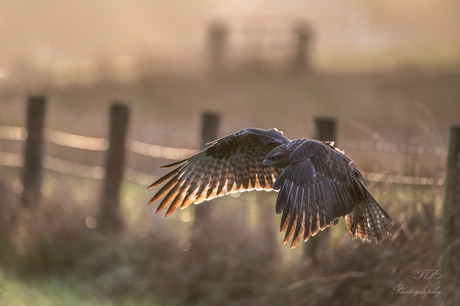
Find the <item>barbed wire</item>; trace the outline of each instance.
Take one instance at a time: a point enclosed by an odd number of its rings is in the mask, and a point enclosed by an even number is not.
[[[84,150],[97,151],[104,151],[108,149],[108,145],[109,143],[107,138],[90,137],[74,134],[59,131],[51,129],[45,129],[45,134],[44,136],[45,140],[51,143],[67,147],[75,148]]]
[[[19,141],[23,141],[26,140],[27,136],[27,130],[25,127],[9,126],[0,126],[0,139],[7,140]]]
[[[16,153],[0,152],[0,166],[15,167],[22,167],[24,163],[22,154]]]
[[[352,149],[372,151],[376,151],[394,153],[408,154],[425,155],[432,155],[439,156],[443,157],[447,155],[447,149],[439,146],[433,148],[429,147],[425,147],[418,145],[396,144],[396,143],[377,141],[372,141],[358,140],[346,139],[340,141],[340,149]]]
[[[425,177],[409,176],[389,174],[385,174],[373,172],[367,172],[361,171],[366,181],[373,182],[393,184],[411,185],[434,186],[444,186],[445,179],[443,178]]]
[[[198,152],[199,151],[195,149],[179,148],[172,147],[162,146],[150,144],[133,139],[128,142],[128,150],[135,153],[146,156],[158,158],[172,159],[175,160],[186,158]]]
[[[63,174],[71,175],[83,178],[101,180],[105,178],[105,168],[98,166],[90,166],[79,163],[71,162],[46,155],[43,160],[43,167],[48,170]],[[432,186],[444,186],[444,178],[408,176],[401,175],[387,174],[372,172],[366,172],[362,171],[364,178],[370,182],[374,182],[392,184]],[[148,185],[155,181],[157,176],[139,171],[132,168],[126,168],[124,174],[126,179],[136,182],[142,185]],[[12,153],[0,152],[0,166],[15,167],[22,167],[24,163],[22,155],[18,153]]]
[[[446,150],[440,147],[432,148],[427,148],[420,146],[379,142],[345,139],[341,144],[341,148],[348,149],[369,150],[396,153],[443,156],[447,154]],[[106,151],[108,147],[108,139],[101,137],[92,137],[69,133],[51,129],[45,129],[45,140],[54,144],[67,147],[93,151]],[[47,155],[43,159],[44,168],[55,172],[85,178],[100,180],[105,177],[105,168],[98,166],[91,166],[60,159]],[[127,149],[134,153],[150,157],[176,160],[188,157],[199,151],[195,149],[170,147],[151,144],[134,139],[128,139]],[[362,172],[365,179],[371,182],[376,182],[392,184],[419,185],[428,185],[441,186],[445,184],[443,178],[408,176],[378,173],[374,172]],[[27,139],[27,131],[26,127],[10,126],[0,126],[0,139],[16,141],[23,141]],[[155,180],[155,176],[128,167],[125,171],[125,177],[129,180],[137,182],[146,186]],[[24,163],[22,154],[5,152],[0,152],[0,166],[15,167],[22,167]]]
[[[66,147],[75,148],[83,150],[96,151],[107,151],[109,143],[107,138],[99,137],[92,137],[69,133],[51,129],[45,129],[44,136],[45,140],[50,143]],[[128,139],[127,149],[134,153],[150,157],[169,159],[174,160],[186,158],[198,152],[196,149],[170,147],[151,144],[134,139]],[[0,126],[0,139],[16,141],[23,141],[27,139],[27,130],[25,127],[11,126]]]
[[[45,169],[60,173],[81,177],[81,178],[102,179],[105,177],[105,168],[98,166],[90,166],[78,163],[68,161],[56,158],[46,155],[43,159],[43,166]]]
[[[48,170],[62,174],[70,175],[82,178],[89,179],[101,180],[105,178],[105,168],[98,166],[91,166],[79,163],[71,162],[53,157],[46,154],[43,159],[43,167]],[[126,168],[124,175],[126,179],[136,182],[142,185],[148,185],[157,179],[157,176],[139,171],[131,168]],[[0,152],[0,166],[13,167],[21,168],[24,164],[24,160],[22,154],[18,153],[14,153]]]
[[[447,156],[447,149],[439,146],[433,148],[416,145],[400,144],[388,142],[345,139],[340,142],[340,148],[347,149],[368,150],[395,153],[424,155]],[[101,137],[92,137],[69,133],[51,129],[45,129],[45,140],[56,145],[93,151],[105,151],[108,147],[108,139]],[[131,152],[150,157],[169,159],[173,160],[185,158],[198,152],[198,149],[169,147],[146,143],[135,139],[129,139],[127,147]],[[24,141],[27,137],[27,130],[25,127],[11,126],[0,126],[0,139],[19,141]]]

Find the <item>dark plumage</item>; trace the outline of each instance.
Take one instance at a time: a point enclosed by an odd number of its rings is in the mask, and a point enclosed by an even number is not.
[[[369,242],[373,240],[380,243],[385,232],[390,234],[389,228],[393,222],[387,213],[379,205],[364,186],[362,175],[357,169],[352,161],[330,143],[307,139],[290,140],[276,129],[266,130],[252,128],[245,129],[212,142],[206,149],[184,160],[163,167],[178,167],[152,184],[149,189],[167,183],[154,195],[149,204],[154,203],[165,195],[158,208],[157,213],[169,205],[166,217],[179,207],[183,208],[233,192],[253,190],[274,190],[279,192],[276,204],[276,213],[282,214],[280,231],[285,234],[284,244],[292,239],[291,248],[296,247],[302,238],[306,241],[320,230],[337,223],[340,217],[345,217],[349,233],[353,237]]]

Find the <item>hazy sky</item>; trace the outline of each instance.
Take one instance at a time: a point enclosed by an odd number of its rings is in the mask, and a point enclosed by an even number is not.
[[[290,0],[196,0],[192,1],[174,0],[136,0],[132,1],[110,0],[81,0],[77,1],[47,0],[36,1],[24,0],[0,0],[0,73],[22,63],[31,64],[40,68],[53,67],[91,59],[108,57],[113,58],[134,56],[138,54],[158,54],[163,56],[192,55],[203,51],[206,25],[212,20],[218,18],[229,21],[232,25],[258,23],[281,25],[303,19],[310,21],[316,32],[316,59],[327,66],[327,62],[340,62],[342,56],[379,56],[386,53],[397,53],[404,57],[418,57],[428,60],[433,57],[449,61],[460,53],[460,0],[373,0],[332,0],[328,1]]]

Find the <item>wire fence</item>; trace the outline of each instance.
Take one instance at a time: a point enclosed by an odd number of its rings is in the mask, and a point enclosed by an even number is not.
[[[396,144],[396,143],[377,141],[354,140],[346,139],[341,142],[341,148],[346,149],[353,149],[369,151],[375,151],[393,153],[407,154],[426,155],[432,155],[441,157],[445,157],[447,154],[447,150],[439,146],[437,147],[426,147],[418,145]]]
[[[381,152],[437,156],[444,159],[447,153],[444,148],[438,147],[432,148],[420,146],[370,141],[344,139],[341,143],[341,148]],[[108,139],[101,137],[92,137],[69,133],[51,129],[45,129],[44,136],[46,142],[61,146],[82,150],[103,152],[108,149]],[[76,176],[81,178],[101,180],[105,178],[105,169],[100,166],[92,166],[61,159],[45,154],[43,161],[44,168],[58,173]],[[130,152],[148,157],[175,160],[183,159],[197,153],[198,149],[170,147],[146,143],[132,138],[127,141],[127,148]],[[364,178],[371,182],[394,184],[444,186],[444,178],[398,175],[363,171]],[[0,126],[0,140],[23,141],[27,139],[27,128],[18,126]],[[152,174],[143,172],[132,168],[126,168],[124,174],[125,178],[143,185],[148,185],[157,177]],[[22,167],[24,163],[22,153],[0,152],[0,166],[13,167]]]
[[[65,147],[83,150],[105,152],[108,148],[108,139],[106,138],[84,136],[51,129],[45,129],[44,137],[47,142]],[[91,166],[57,158],[49,155],[45,155],[43,161],[43,167],[48,170],[60,173],[91,179],[95,179],[99,180],[105,178],[105,168],[98,166]],[[150,157],[174,160],[186,158],[199,151],[195,149],[179,148],[150,144],[134,139],[129,139],[127,147],[130,152]],[[11,126],[0,126],[0,140],[19,141],[25,141],[27,138],[27,130],[25,127]],[[13,167],[22,167],[24,163],[23,155],[19,153],[4,152],[0,151],[0,166]],[[130,180],[146,185],[150,183],[155,179],[154,175],[136,170],[128,167],[125,171],[125,177]]]

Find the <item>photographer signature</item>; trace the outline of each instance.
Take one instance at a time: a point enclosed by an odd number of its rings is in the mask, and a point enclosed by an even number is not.
[[[399,283],[394,285],[390,294],[408,295],[412,297],[420,296],[424,297],[429,296],[437,297],[442,293],[439,286],[434,289],[421,289],[423,290],[411,288],[403,283]],[[424,270],[417,271],[413,277],[414,279],[419,280],[427,280],[434,279],[436,280],[441,278],[440,270],[432,269],[422,269]]]

